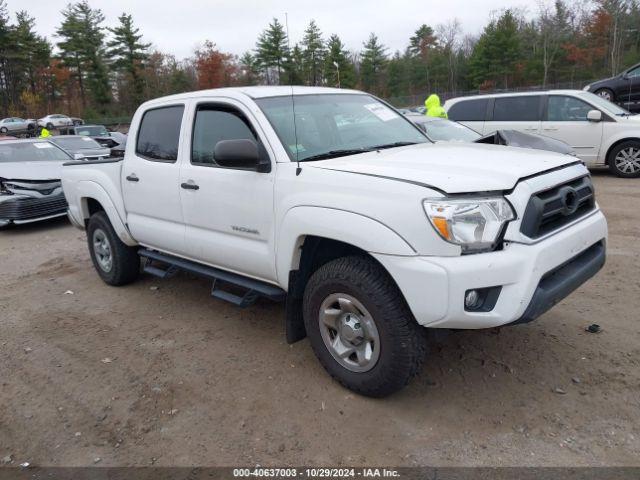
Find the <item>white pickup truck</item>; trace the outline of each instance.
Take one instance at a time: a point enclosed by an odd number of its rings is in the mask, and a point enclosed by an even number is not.
[[[607,224],[597,204],[588,170],[575,157],[540,151],[488,145],[431,143],[418,128],[381,100],[359,91],[302,87],[246,87],[195,92],[156,99],[142,105],[134,115],[124,159],[67,163],[63,168],[62,181],[72,223],[87,232],[89,250],[98,275],[111,286],[134,282],[141,270],[164,278],[182,269],[214,280],[212,295],[246,307],[260,297],[286,301],[286,333],[289,343],[307,337],[324,368],[345,386],[364,395],[383,396],[402,388],[417,373],[426,353],[426,328],[475,329],[527,322],[538,317],[596,273],[604,265]]]

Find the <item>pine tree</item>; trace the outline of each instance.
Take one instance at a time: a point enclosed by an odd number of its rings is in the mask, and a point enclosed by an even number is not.
[[[120,24],[114,28],[107,29],[113,34],[112,40],[107,43],[107,57],[112,61],[111,65],[115,70],[123,73],[128,76],[131,88],[129,89],[132,93],[130,96],[132,105],[128,107],[135,107],[144,100],[144,81],[140,72],[144,69],[144,63],[148,57],[147,51],[151,44],[141,42],[142,36],[139,32],[139,28],[134,27],[132,15],[124,13],[118,18]]]
[[[254,55],[250,52],[245,52],[240,58],[239,60],[241,76],[241,80],[244,85],[256,85],[260,78],[260,71],[258,63]]]
[[[306,76],[307,84],[315,86],[322,84],[322,69],[324,62],[324,58],[326,54],[326,50],[321,31],[313,19],[312,19],[304,33],[302,41],[302,53],[304,69]]]
[[[513,11],[507,9],[498,19],[491,22],[486,26],[480,38],[474,48],[470,62],[471,75],[478,87],[487,81],[493,86],[501,85],[504,89],[509,87],[509,77],[514,75],[517,63],[521,58],[521,44],[519,34],[519,25],[518,20]]]
[[[256,46],[256,58],[264,72],[268,84],[279,84],[283,80],[282,76],[284,64],[286,63],[288,55],[287,35],[283,26],[275,17],[267,28],[259,36]]]
[[[49,43],[35,32],[35,19],[29,15],[25,11],[21,11],[16,14],[16,24],[11,33],[12,40],[11,42],[13,51],[12,58],[12,67],[16,93],[19,95],[28,89],[34,97],[37,95],[37,91],[38,73],[48,65],[51,49]]]
[[[338,35],[334,34],[329,37],[327,44],[327,53],[325,57],[325,68],[324,68],[327,85],[336,87],[351,88],[355,87],[356,83],[355,72],[353,64],[349,57],[349,52],[345,49],[344,45]]]
[[[95,105],[102,109],[110,102],[111,94],[107,69],[105,64],[104,35],[104,28],[102,24],[105,18],[99,9],[92,9],[86,0],[77,3],[68,5],[66,9],[62,11],[63,21],[56,34],[62,39],[57,45],[61,52],[61,56],[64,65],[72,70],[78,80],[83,106],[86,106],[86,94],[88,90]]]
[[[383,79],[387,62],[386,47],[380,43],[376,35],[371,33],[368,41],[364,43],[364,48],[361,54],[361,58],[360,73],[362,86],[364,90],[377,94],[383,94]]]

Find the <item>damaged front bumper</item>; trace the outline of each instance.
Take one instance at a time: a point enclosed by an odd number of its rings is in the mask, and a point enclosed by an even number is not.
[[[60,181],[34,181],[22,180],[18,181],[8,180],[3,180],[2,191],[0,195],[0,227],[10,224],[21,224],[44,220],[66,215],[67,203],[63,193]]]

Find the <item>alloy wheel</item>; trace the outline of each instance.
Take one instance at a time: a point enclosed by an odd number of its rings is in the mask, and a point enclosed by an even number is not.
[[[105,232],[101,229],[94,230],[92,239],[96,260],[101,269],[105,272],[110,272],[113,267],[113,259],[111,246]]]
[[[636,147],[628,147],[619,151],[614,160],[615,166],[620,172],[627,174],[634,174],[640,172],[640,148]]]
[[[364,306],[356,299],[348,294],[340,293],[330,294],[322,303],[319,312],[319,324],[321,336],[327,349],[339,364],[350,371],[361,373],[371,370],[377,363],[380,353],[380,337],[374,319]]]

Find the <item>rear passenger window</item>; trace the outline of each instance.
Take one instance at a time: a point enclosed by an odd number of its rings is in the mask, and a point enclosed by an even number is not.
[[[184,108],[183,104],[177,106],[163,107],[155,109],[149,110],[144,114],[139,128],[136,149],[137,154],[147,159],[158,161],[173,162],[177,161],[180,132]]]
[[[495,98],[493,121],[540,121],[540,96],[515,96],[513,97],[501,97]]]
[[[448,119],[455,121],[484,121],[485,119],[488,99],[484,98],[479,99],[467,100],[460,101],[452,105],[448,112]]]
[[[233,109],[216,106],[205,106],[199,108],[196,115],[193,133],[191,162],[195,164],[217,166],[214,156],[214,150],[217,143],[222,140],[248,139],[258,142],[260,154],[264,153],[253,130],[240,112]]]

